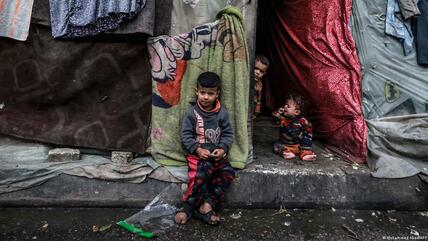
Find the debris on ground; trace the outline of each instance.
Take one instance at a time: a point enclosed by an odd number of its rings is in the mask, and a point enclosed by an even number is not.
[[[286,222],[288,221],[284,222],[285,227],[286,226],[290,226],[291,224],[291,222]]]
[[[233,213],[229,216],[233,219],[237,219],[241,218],[242,214],[242,213],[240,210],[237,214]]]
[[[331,209],[334,213],[336,210],[336,209],[332,207]]]
[[[413,229],[410,229],[410,234],[414,236],[419,236],[419,232]]]
[[[110,224],[106,225],[104,225],[99,228],[99,232],[103,232],[111,228],[112,225]]]
[[[419,215],[424,217],[428,217],[428,211],[424,211],[426,212],[418,212]]]
[[[388,217],[388,220],[392,223],[398,222],[397,221],[397,219],[390,217]]]
[[[281,205],[279,210],[273,214],[271,215],[273,216],[277,215],[277,214],[288,213],[287,209],[283,208],[283,206]]]
[[[352,165],[351,165],[354,170],[358,170],[360,166],[358,163],[354,162],[353,161]]]
[[[357,240],[359,240],[359,239],[356,233],[350,228],[344,224],[342,224],[342,228],[346,230],[349,234],[348,236]]]
[[[359,223],[365,222],[364,221],[364,220],[359,218],[355,219],[355,221]]]
[[[46,222],[44,222],[40,229],[42,231],[47,231],[47,230],[49,226],[50,225]]]

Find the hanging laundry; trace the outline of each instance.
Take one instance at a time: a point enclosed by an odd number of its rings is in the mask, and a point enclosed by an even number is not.
[[[402,14],[405,20],[407,20],[411,18],[416,17],[420,15],[420,13],[419,9],[417,5],[418,4],[418,0],[399,0],[399,6],[401,10],[401,14]]]
[[[12,38],[18,40],[25,41],[28,36],[29,29],[33,4],[33,0],[0,0],[0,36]]]
[[[400,12],[400,8],[398,0],[388,0],[387,5],[387,11],[385,29],[385,33],[392,36],[400,39],[403,44],[404,52],[404,56],[410,54],[412,50],[413,36],[411,32],[410,21],[404,21],[399,17]]]
[[[418,17],[416,25],[416,41],[417,59],[417,63],[421,65],[428,66],[428,0],[419,0],[418,6],[422,14]]]
[[[66,1],[50,0],[50,9],[52,32],[52,36],[55,38],[75,38],[95,35],[99,33],[115,29],[119,27],[119,25],[127,20],[131,19],[145,7],[146,0],[128,0],[124,1],[102,0],[72,0]]]

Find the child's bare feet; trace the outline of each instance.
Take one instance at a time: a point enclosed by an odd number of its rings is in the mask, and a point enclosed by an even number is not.
[[[284,151],[283,154],[283,158],[287,159],[291,159],[295,158],[296,155],[294,153],[286,151]]]
[[[185,224],[188,220],[189,218],[187,214],[185,214],[187,213],[183,211],[181,212],[177,212],[175,216],[175,222],[178,224]]]
[[[199,211],[202,214],[207,214],[213,211],[213,210],[210,204],[205,202],[206,203],[204,203],[200,206]],[[212,222],[219,222],[220,220],[220,216],[217,214],[212,214],[210,218]]]
[[[316,155],[314,154],[309,154],[311,155],[306,155],[302,157],[302,160],[305,161],[314,161],[316,159]]]

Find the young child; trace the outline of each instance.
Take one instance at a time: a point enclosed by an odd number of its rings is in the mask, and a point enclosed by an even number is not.
[[[304,111],[306,103],[302,96],[292,94],[287,96],[286,102],[284,106],[273,113],[273,122],[280,123],[280,131],[279,140],[274,145],[274,152],[286,159],[292,159],[297,155],[299,155],[300,159],[304,161],[311,161],[316,159],[315,153],[311,150],[312,142],[312,126],[302,115]]]
[[[185,224],[192,215],[208,224],[215,225],[219,223],[221,217],[215,212],[218,212],[220,202],[229,186],[235,177],[235,172],[226,158],[226,154],[231,146],[233,138],[233,131],[229,119],[229,115],[218,99],[220,92],[220,79],[217,74],[210,72],[205,72],[200,74],[197,80],[197,87],[196,91],[197,101],[196,105],[190,107],[184,117],[182,126],[181,137],[182,142],[188,163],[188,188],[182,199],[184,203],[182,209],[176,213],[175,222],[181,224]]]
[[[254,106],[254,117],[255,117],[260,114],[261,106],[262,91],[263,87],[262,80],[263,77],[266,73],[268,69],[270,64],[268,58],[262,55],[256,55],[254,73],[255,79],[254,100],[253,98]]]

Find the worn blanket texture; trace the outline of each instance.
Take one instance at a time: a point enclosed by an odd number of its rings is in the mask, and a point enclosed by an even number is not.
[[[50,29],[37,25],[32,25],[28,41],[20,42],[5,38],[0,38],[0,133],[26,139],[51,143],[60,145],[88,147],[103,149],[144,152],[148,128],[151,103],[151,77],[146,45],[141,43],[119,43],[80,41],[56,41],[50,35]]]
[[[196,80],[199,74],[206,71],[211,71],[216,73],[222,78],[220,99],[223,105],[228,109],[234,132],[234,141],[229,152],[229,160],[234,168],[244,168],[248,153],[248,132],[247,128],[249,91],[249,66],[248,53],[242,21],[242,16],[237,8],[229,7],[219,13],[220,19],[212,23],[195,27],[191,32],[172,37],[168,36],[162,36],[148,39],[148,46],[152,71],[152,123],[150,152],[157,162],[166,165],[182,165],[186,164],[181,144],[180,131],[183,117],[191,102],[195,102],[195,94]]]

